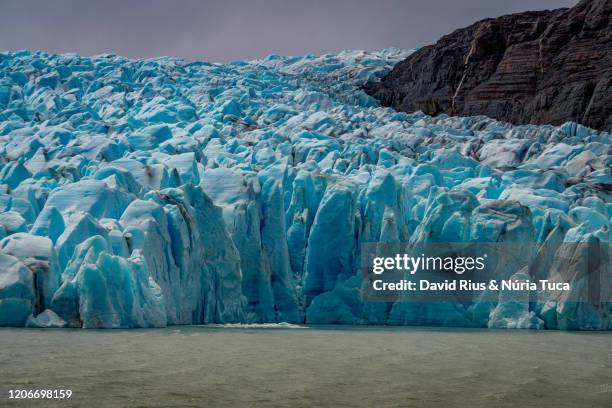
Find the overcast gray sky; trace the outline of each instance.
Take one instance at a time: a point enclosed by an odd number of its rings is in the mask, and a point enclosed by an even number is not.
[[[203,0],[112,0],[96,1],[70,0],[0,0],[0,50],[41,50],[54,53],[69,52],[91,55],[108,52],[134,58],[166,56],[182,57],[191,60],[223,61],[259,58],[272,53],[287,55],[317,54],[348,49],[374,50],[391,47],[411,48],[433,43],[442,35],[480,19],[519,11],[548,9],[575,5],[578,0],[219,0],[215,1]]]

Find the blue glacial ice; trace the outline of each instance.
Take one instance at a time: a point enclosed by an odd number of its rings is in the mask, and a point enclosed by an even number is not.
[[[379,52],[343,52],[336,55],[285,57],[272,55],[262,60],[218,64],[163,58],[136,61],[112,55],[90,57],[23,52],[0,53],[0,326],[110,328],[157,327],[179,324],[238,324],[299,323],[425,325],[567,329],[612,329],[612,302],[584,302],[591,290],[588,276],[571,276],[572,265],[583,258],[567,243],[610,243],[612,207],[611,136],[570,122],[560,126],[514,126],[482,117],[430,117],[420,113],[406,114],[383,108],[360,89],[364,83],[381,77],[410,52],[390,48]],[[499,294],[466,302],[407,302],[369,303],[361,300],[360,250],[365,243],[514,242],[516,249],[497,260],[496,276],[523,281],[535,277],[572,281],[572,291],[560,297]],[[608,300],[612,291],[609,253],[600,255],[604,266],[598,286]],[[556,247],[563,257],[554,257],[540,249],[543,245]]]

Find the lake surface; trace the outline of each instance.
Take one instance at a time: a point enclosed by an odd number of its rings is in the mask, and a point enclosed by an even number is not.
[[[305,328],[240,328],[174,327],[169,329],[97,331],[73,330],[0,329],[0,406],[30,407],[34,406],[159,407],[521,407],[612,407],[612,333],[506,331],[411,328],[329,327]],[[8,400],[8,389],[71,389],[74,395],[68,400]]]

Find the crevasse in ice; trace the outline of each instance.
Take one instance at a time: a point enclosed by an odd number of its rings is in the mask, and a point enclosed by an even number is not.
[[[503,276],[526,280],[534,269],[542,278],[570,273],[569,266],[538,254],[538,244],[559,245],[564,242],[610,242],[610,221],[612,213],[610,136],[569,122],[561,126],[513,126],[482,117],[455,118],[399,113],[380,105],[359,89],[366,82],[381,77],[409,52],[390,48],[380,52],[345,52],[335,55],[295,57],[270,56],[263,60],[216,64],[164,58],[135,61],[112,55],[90,57],[21,52],[0,55],[0,326],[120,328],[212,323],[265,323],[422,324],[520,328],[612,329],[612,305],[581,302],[588,293],[587,277],[572,277],[572,292],[560,298],[529,298],[499,294],[495,301],[366,303],[361,300],[360,251],[363,242],[526,242],[524,251],[499,263]],[[612,276],[602,275],[599,287],[610,294]]]

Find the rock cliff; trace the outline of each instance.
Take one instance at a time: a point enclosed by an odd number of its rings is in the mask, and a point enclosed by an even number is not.
[[[612,131],[612,0],[581,0],[574,8],[549,11],[531,11],[483,20],[445,36],[434,45],[423,47],[400,63],[381,81],[368,84],[365,90],[384,104],[405,112],[422,111],[431,115],[443,113],[462,116],[483,115],[517,124],[561,124],[567,121],[573,121],[600,130]]]

